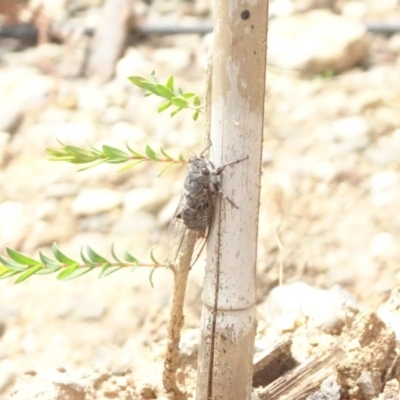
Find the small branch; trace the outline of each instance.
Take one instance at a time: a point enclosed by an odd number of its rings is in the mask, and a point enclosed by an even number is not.
[[[82,247],[80,256],[83,262],[83,264],[67,256],[54,244],[52,248],[54,259],[49,258],[41,252],[39,254],[39,260],[34,259],[14,250],[10,248],[6,248],[9,258],[0,256],[0,279],[5,279],[16,275],[20,275],[14,283],[19,283],[27,279],[33,275],[40,275],[54,273],[58,272],[57,279],[65,281],[73,279],[83,275],[95,269],[102,268],[98,278],[107,276],[123,268],[130,267],[134,268],[143,267],[148,267],[153,268],[149,277],[152,287],[152,275],[155,269],[162,267],[169,267],[168,262],[160,263],[155,257],[152,249],[150,253],[150,258],[153,263],[145,263],[141,262],[127,251],[125,250],[122,261],[116,254],[113,247],[111,250],[112,256],[116,262],[111,262],[104,257],[95,252],[91,247],[86,246],[85,253]]]
[[[179,363],[179,351],[180,335],[184,322],[183,308],[186,289],[193,251],[198,236],[197,232],[187,230],[184,239],[182,246],[182,251],[179,257],[177,265],[173,267],[174,275],[174,282],[173,297],[170,314],[168,330],[168,342],[166,354],[164,362],[163,379],[164,388],[168,396],[175,400],[182,399],[186,399],[186,394],[178,387],[176,379],[176,374]]]
[[[118,164],[134,161],[121,169],[120,172],[125,171],[143,162],[149,161],[167,163],[160,173],[159,176],[169,167],[175,164],[186,164],[189,162],[184,159],[183,155],[179,154],[178,159],[174,159],[164,150],[160,147],[160,151],[163,157],[157,154],[150,146],[146,146],[144,155],[134,150],[126,143],[127,152],[104,144],[100,150],[93,147],[89,149],[85,149],[69,145],[65,145],[60,141],[61,148],[49,148],[45,151],[51,155],[50,161],[62,161],[77,164],[89,164],[88,166],[80,169],[79,171],[86,170],[103,163]]]

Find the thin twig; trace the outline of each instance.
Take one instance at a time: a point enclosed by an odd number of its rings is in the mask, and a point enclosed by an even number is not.
[[[173,400],[186,399],[186,393],[179,388],[176,379],[176,374],[179,363],[179,351],[180,335],[184,320],[183,310],[185,294],[192,256],[198,233],[194,231],[187,230],[181,248],[182,249],[178,259],[177,265],[172,267],[174,274],[174,280],[173,297],[168,328],[168,341],[166,354],[164,362],[163,379],[164,388],[167,394]]]

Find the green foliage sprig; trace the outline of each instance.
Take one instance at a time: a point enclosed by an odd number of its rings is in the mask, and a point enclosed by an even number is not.
[[[62,253],[56,244],[53,244],[52,250],[54,259],[49,258],[40,251],[38,260],[29,257],[10,248],[6,248],[9,258],[0,256],[0,279],[8,278],[16,275],[20,275],[14,283],[20,283],[27,279],[33,275],[38,275],[49,274],[58,272],[57,279],[64,281],[73,279],[83,275],[95,269],[100,270],[99,278],[107,276],[123,268],[130,267],[134,268],[143,267],[151,267],[150,282],[152,285],[152,276],[155,269],[162,267],[170,267],[169,263],[160,263],[155,257],[152,249],[150,253],[150,258],[153,263],[144,263],[140,261],[126,250],[125,251],[122,259],[116,255],[113,245],[110,251],[115,262],[110,261],[96,252],[90,247],[86,245],[85,252],[82,247],[80,255],[82,263],[71,258]]]
[[[171,112],[170,117],[174,116],[183,109],[190,109],[194,111],[192,118],[196,121],[199,115],[202,111],[202,108],[199,96],[191,92],[185,92],[179,87],[176,91],[174,88],[174,77],[172,76],[168,79],[165,85],[159,83],[155,75],[154,71],[146,78],[139,76],[132,76],[128,78],[132,83],[141,88],[146,90],[146,96],[155,95],[167,100],[159,106],[158,111],[159,113],[164,111],[170,107],[175,105],[175,109]]]
[[[174,268],[169,260],[161,264],[155,257],[151,249],[150,254],[151,263],[142,263],[127,251],[125,251],[122,259],[116,256],[113,246],[111,252],[114,262],[108,260],[94,251],[91,247],[82,248],[80,255],[82,262],[76,261],[62,253],[55,243],[52,248],[54,259],[48,257],[39,251],[39,260],[27,256],[10,248],[6,248],[8,257],[0,256],[0,280],[19,275],[14,283],[20,283],[32,276],[54,273],[58,272],[57,279],[65,281],[76,278],[96,269],[100,269],[99,277],[105,277],[123,268],[151,267],[149,279],[151,284],[154,271],[160,267]],[[50,161],[63,161],[75,164],[89,164],[78,171],[86,170],[102,163],[116,164],[129,163],[119,171],[124,171],[146,161],[167,163],[159,175],[172,165],[177,164],[187,164],[188,162],[181,153],[176,160],[160,147],[160,154],[156,153],[148,144],[143,155],[126,145],[128,152],[105,144],[99,150],[89,145],[89,149],[80,148],[75,146],[65,145],[60,141],[61,148],[49,148],[45,151],[51,156]],[[146,96],[154,95],[167,99],[158,109],[159,113],[172,106],[176,107],[171,113],[171,118],[184,108],[193,110],[193,121],[197,119],[202,110],[199,96],[190,92],[185,92],[181,89],[174,90],[174,78],[170,77],[164,86],[158,82],[153,71],[148,78],[133,76],[128,79],[135,85],[146,90]]]
[[[61,148],[49,148],[45,151],[51,155],[50,161],[63,161],[78,164],[90,164],[78,171],[86,170],[102,163],[117,164],[133,161],[118,171],[125,171],[143,162],[148,161],[167,163],[160,173],[160,176],[169,166],[176,164],[186,164],[188,161],[184,159],[183,155],[179,154],[178,159],[174,159],[164,150],[160,148],[161,155],[158,155],[150,146],[146,146],[144,155],[130,148],[128,144],[125,145],[129,152],[126,152],[117,148],[106,145],[103,145],[101,149],[97,149],[91,146],[89,150],[69,145],[64,145],[61,141],[57,141],[61,144]]]

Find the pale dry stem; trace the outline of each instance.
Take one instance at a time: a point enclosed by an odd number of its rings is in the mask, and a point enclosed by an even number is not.
[[[180,255],[179,255],[177,264],[173,266],[174,276],[174,283],[173,296],[169,322],[168,329],[168,343],[164,362],[163,379],[164,388],[169,398],[175,400],[186,399],[186,393],[178,387],[176,374],[179,363],[179,351],[180,333],[183,326],[184,320],[183,310],[185,294],[192,256],[198,233],[193,231],[188,230],[184,238]]]

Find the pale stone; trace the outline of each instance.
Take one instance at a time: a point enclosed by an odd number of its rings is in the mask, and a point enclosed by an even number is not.
[[[73,213],[76,215],[91,215],[98,214],[104,212],[109,211],[120,205],[122,201],[122,197],[121,193],[109,189],[91,188],[89,188],[82,190],[75,200],[73,204]]]
[[[271,21],[268,42],[268,62],[279,68],[295,70],[300,72],[321,73],[326,71],[341,72],[351,68],[361,62],[366,55],[368,50],[365,27],[361,23],[344,18],[325,10],[315,10],[302,14],[279,18]]]

